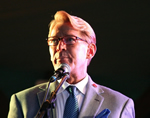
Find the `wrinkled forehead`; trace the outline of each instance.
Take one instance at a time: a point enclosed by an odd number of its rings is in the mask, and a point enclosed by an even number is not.
[[[63,22],[57,22],[59,23],[54,22],[53,25],[52,23],[49,29],[49,34],[47,35],[51,36],[59,32],[63,32],[67,30],[68,28],[68,26],[64,24],[67,24]]]
[[[63,32],[68,28],[64,26],[64,23],[58,23],[56,24],[51,25],[51,27],[49,29],[49,36],[52,36],[60,32]]]
[[[81,34],[79,30],[76,30],[75,27],[74,29],[70,23],[58,23],[54,24],[53,28],[52,29],[51,27],[48,35],[48,37],[55,36],[62,37],[68,35],[72,35],[76,36],[81,37]]]

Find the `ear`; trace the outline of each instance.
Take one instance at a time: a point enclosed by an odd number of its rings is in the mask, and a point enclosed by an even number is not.
[[[95,44],[93,43],[91,43],[88,45],[87,54],[86,58],[89,59],[93,58],[95,54],[97,49]]]

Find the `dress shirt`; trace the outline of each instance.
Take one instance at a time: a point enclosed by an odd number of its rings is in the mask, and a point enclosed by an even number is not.
[[[87,86],[86,87],[88,80],[88,75],[86,75],[86,77],[81,81],[76,84],[70,84],[65,81],[62,86],[59,90],[57,94],[55,107],[56,111],[56,118],[61,118],[63,117],[64,109],[66,101],[69,96],[69,94],[67,90],[64,90],[69,86],[75,86],[77,87],[76,91],[75,95],[76,93],[76,97],[78,101],[79,112],[80,111],[83,101],[84,97],[86,92]],[[61,80],[58,80],[59,84]]]

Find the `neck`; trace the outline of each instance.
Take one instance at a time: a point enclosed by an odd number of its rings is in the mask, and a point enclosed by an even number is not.
[[[76,84],[82,80],[86,77],[87,73],[76,74],[72,74],[71,72],[70,77],[71,78],[67,79],[67,82],[70,84]]]

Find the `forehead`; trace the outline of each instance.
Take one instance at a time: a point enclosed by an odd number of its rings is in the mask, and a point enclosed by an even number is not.
[[[52,36],[56,36],[61,37],[66,35],[70,35],[81,36],[81,35],[80,31],[77,30],[72,27],[70,23],[58,23],[53,26],[53,27],[49,32],[48,37]]]

